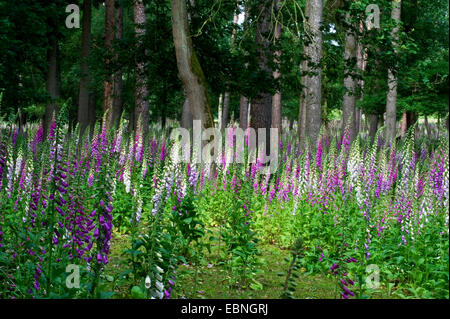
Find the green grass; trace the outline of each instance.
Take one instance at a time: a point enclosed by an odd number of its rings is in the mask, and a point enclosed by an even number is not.
[[[279,299],[281,295],[288,263],[285,259],[291,257],[289,251],[272,244],[264,244],[260,242],[258,259],[260,272],[255,275],[255,280],[263,286],[254,291],[248,284],[239,283],[235,285],[230,284],[231,277],[226,265],[221,260],[217,245],[213,246],[210,253],[205,250],[201,261],[197,266],[191,263],[183,264],[177,269],[176,285],[171,298],[206,299]],[[126,260],[122,253],[128,247],[129,243],[126,236],[114,231],[112,241],[110,259],[106,272],[110,279],[105,281],[105,289],[115,293],[112,298],[131,298],[130,292],[133,285],[129,280],[119,280],[120,273],[127,269]],[[306,269],[302,269],[301,274],[296,281],[297,285],[293,296],[297,299],[331,299],[340,298],[335,278],[330,274],[313,275],[306,273]],[[372,293],[370,298],[399,298],[394,295],[388,293],[385,286],[380,290]]]
[[[254,290],[244,284],[233,286],[230,285],[230,275],[225,265],[218,263],[214,253],[212,257],[217,261],[211,264],[203,263],[197,268],[198,272],[196,279],[195,274],[196,269],[190,265],[182,265],[178,271],[177,288],[173,298],[188,298],[195,299],[199,298],[214,299],[227,299],[231,298],[240,299],[275,299],[280,298],[285,277],[278,274],[286,271],[288,265],[284,259],[289,256],[289,252],[272,245],[266,245],[260,248],[261,253],[259,257],[261,273],[256,275],[255,279],[263,285],[261,289]],[[336,285],[334,279],[321,276],[301,275],[297,282],[297,289],[294,294],[295,298],[302,299],[308,298],[315,299],[336,298]]]

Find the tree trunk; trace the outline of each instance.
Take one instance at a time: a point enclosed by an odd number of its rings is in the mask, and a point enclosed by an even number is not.
[[[79,90],[78,109],[78,120],[80,131],[80,137],[84,134],[85,130],[89,125],[89,89],[90,83],[89,64],[91,33],[92,7],[91,0],[84,0],[83,5],[82,32],[82,37],[81,70],[81,74]]]
[[[97,96],[96,92],[92,92],[94,93],[90,93],[89,98],[89,103],[88,110],[89,116],[90,136],[92,139],[94,132],[96,120],[96,104]]]
[[[112,117],[113,125],[118,128],[120,123],[120,119],[122,114],[122,110],[123,102],[121,97],[123,85],[122,73],[122,69],[119,69],[114,75],[114,90],[113,109],[113,113]],[[121,4],[116,10],[115,21],[115,33],[116,31],[115,37],[117,40],[121,40],[123,35],[123,8]],[[116,63],[118,60],[118,56],[116,53],[115,57]]]
[[[222,130],[222,124],[223,120],[222,122],[223,112],[223,95],[222,92],[219,96],[218,109],[218,126],[219,130]]]
[[[282,120],[282,96],[281,90],[276,92],[272,99],[272,128],[278,129],[279,140],[281,140]],[[275,57],[274,62],[276,66],[276,70],[273,72],[273,76],[276,82],[280,79],[281,75],[280,68],[281,58],[281,54],[282,54],[281,50],[277,50],[274,55]],[[281,37],[282,29],[281,23],[277,22],[274,27],[275,31],[274,33],[275,41],[278,43]],[[274,7],[274,11],[276,15],[279,9],[279,4],[280,0],[275,0]]]
[[[402,115],[401,130],[401,136],[403,139],[406,134],[408,128],[407,121],[407,112],[408,111],[404,110]]]
[[[247,97],[241,96],[240,101],[240,128],[244,130],[246,130],[248,127],[248,113],[249,101]]]
[[[173,36],[179,74],[186,92],[192,114],[194,120],[201,120],[203,128],[214,128],[214,123],[208,98],[207,85],[205,77],[196,54],[194,50],[188,24],[186,0],[171,0],[172,16],[172,26]]]
[[[306,60],[302,62],[302,73],[304,74],[301,79],[302,91],[300,97],[299,106],[298,129],[298,134],[300,147],[305,147],[306,145],[306,93],[307,95],[306,87],[307,77],[306,73],[308,69],[307,61]]]
[[[356,51],[357,47],[356,42],[356,38],[353,30],[347,29],[345,37],[345,51],[344,55],[345,63],[345,73],[346,75],[344,80],[345,94],[343,98],[342,132],[348,128],[350,135],[350,142],[354,141],[356,134],[355,126],[356,122],[356,80],[354,74],[354,63],[357,56]],[[346,21],[349,23],[351,18],[350,13],[346,13]]]
[[[190,99],[186,98],[183,104],[182,109],[182,114],[181,127],[182,127],[189,130],[193,128],[193,118],[192,113],[190,109],[189,100]]]
[[[419,113],[410,111],[406,113],[407,115],[406,128],[406,132],[413,126],[415,125],[418,120],[418,114]],[[415,137],[417,137],[418,133],[418,127],[417,125],[414,131]]]
[[[270,44],[268,37],[268,35],[271,30],[271,17],[272,1],[266,0],[259,3],[258,10],[261,14],[257,23],[257,27],[255,39],[258,48],[259,58],[259,68],[263,71],[272,74],[272,71],[268,65],[269,62],[268,57],[268,48]],[[258,95],[252,99],[250,126],[258,133],[258,129],[262,128],[267,130],[271,127],[272,105],[272,95],[268,92],[258,92]],[[270,131],[266,131],[266,151],[270,152],[269,148],[270,142]],[[257,139],[258,143],[263,141]]]
[[[141,122],[142,133],[145,137],[149,129],[149,111],[148,92],[146,80],[145,66],[145,62],[141,60],[136,61],[136,77],[135,100],[135,127],[137,130],[139,119]],[[146,22],[145,7],[143,0],[136,0],[134,3],[134,13],[135,33],[139,47],[141,46],[146,32],[145,29]]]
[[[386,143],[392,143],[396,136],[396,130],[397,102],[397,93],[398,79],[396,73],[396,71],[389,67],[388,72],[388,88],[386,106],[386,120],[385,124],[386,128]],[[401,0],[393,0],[392,7],[391,18],[399,22],[401,17]],[[396,51],[398,36],[399,28],[397,25],[392,31],[391,35],[393,39],[393,44]]]
[[[374,114],[370,114],[369,117],[369,136],[372,143],[376,135],[378,128],[378,115]]]
[[[305,104],[306,110],[305,129],[309,139],[313,146],[315,146],[319,137],[321,125],[321,111],[322,91],[321,79],[322,73],[321,68],[319,64],[322,58],[322,33],[320,29],[322,21],[323,4],[322,0],[308,0],[307,3],[309,15],[306,28],[311,36],[311,41],[306,48],[305,52],[309,62],[308,71],[310,72],[307,77],[306,84],[306,95]]]
[[[51,45],[47,51],[47,65],[48,65],[46,81],[46,90],[50,97],[51,101],[47,103],[43,121],[43,130],[44,136],[48,135],[50,124],[53,117],[58,112],[57,107],[57,102],[56,100],[60,98],[61,92],[61,78],[59,60],[59,48],[57,39],[53,36],[51,40]]]
[[[364,97],[364,92],[365,86],[364,77],[363,77],[367,67],[367,54],[366,49],[361,42],[362,41],[357,41],[357,68],[360,73],[360,78],[358,82],[358,86],[360,90],[360,94],[357,101],[362,101]],[[362,122],[362,111],[360,108],[356,108],[356,116],[355,131],[356,137],[361,130]],[[361,19],[359,29],[360,33],[364,33],[364,21]]]
[[[424,122],[426,130],[428,136],[431,137],[431,129],[428,121],[428,117],[429,116],[425,115],[424,120]]]
[[[106,59],[105,61],[107,74],[108,74],[104,82],[104,104],[103,106],[104,110],[107,114],[105,119],[106,123],[105,124],[108,129],[112,127],[113,111],[113,76],[111,72],[112,45],[114,38],[114,0],[105,0],[105,39]]]
[[[166,112],[167,104],[167,83],[165,80],[164,83],[162,95],[162,99],[161,118],[161,126],[163,130],[166,128],[167,116]]]
[[[249,123],[249,100],[246,96],[241,96],[240,99],[240,120],[239,118],[240,124],[240,128],[244,130],[248,129]],[[247,28],[247,23],[249,11],[249,7],[247,4],[244,9],[244,28]],[[248,67],[248,63],[246,63],[245,65],[246,69]],[[248,52],[245,53],[248,54]]]
[[[229,117],[230,99],[230,92],[226,92],[224,96],[223,110],[222,115],[222,123],[221,128],[224,129],[226,128],[229,122]]]

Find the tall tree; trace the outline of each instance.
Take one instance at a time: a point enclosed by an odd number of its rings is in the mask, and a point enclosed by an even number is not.
[[[221,116],[222,121],[221,126],[222,129],[226,128],[228,124],[229,120],[230,101],[231,95],[230,97],[230,92],[227,90],[224,95],[224,101],[223,108]],[[239,2],[237,2],[236,8],[234,12],[233,21],[234,24],[233,27],[232,35],[231,40],[231,49],[233,49],[236,38],[236,32],[237,34],[236,26],[239,20],[238,11],[239,13]]]
[[[203,128],[210,128],[214,127],[214,123],[209,102],[207,90],[207,85],[204,74],[192,44],[189,27],[186,0],[171,0],[172,18],[172,25],[173,37],[179,74],[183,84],[190,109],[194,120],[201,120]]]
[[[269,50],[270,42],[268,37],[271,29],[272,0],[265,0],[260,2],[257,8],[260,14],[257,23],[255,40],[258,51],[258,58],[259,68],[265,76],[272,76],[272,71],[269,65]],[[272,94],[264,89],[262,92],[258,92],[257,96],[253,97],[250,113],[250,125],[257,133],[259,128],[269,129],[271,127],[272,105]],[[266,136],[266,145],[270,146],[270,135],[267,131]]]
[[[112,117],[113,125],[118,127],[122,112],[122,103],[123,105],[122,97],[123,79],[122,81],[123,73],[121,68],[115,72],[114,77],[114,84],[113,107],[113,113]],[[123,36],[123,7],[121,3],[117,3],[118,5],[115,11],[115,40],[121,40]],[[115,54],[115,60],[117,64],[118,58],[118,54]]]
[[[305,53],[308,63],[308,75],[306,76],[305,83],[306,90],[305,95],[305,132],[313,146],[315,145],[318,139],[320,133],[321,123],[322,79],[322,73],[320,64],[322,57],[322,32],[320,29],[322,21],[323,8],[323,4],[322,0],[308,0],[306,12],[308,12],[307,22],[305,28],[310,40],[305,49]]]
[[[298,132],[299,142],[301,146],[306,146],[306,84],[308,68],[307,60],[303,60],[301,64],[301,70],[303,74],[301,78],[301,82],[302,90],[300,96],[299,106],[298,127]],[[305,10],[305,15],[308,16],[308,12],[309,11]],[[305,8],[308,9],[308,6]]]
[[[223,130],[224,129],[227,127],[229,120],[230,101],[231,98],[230,93],[228,90],[224,95],[223,107],[222,116],[222,122],[221,126]]]
[[[59,47],[58,40],[55,34],[51,35],[50,46],[47,51],[47,65],[46,86],[46,90],[50,97],[50,101],[47,103],[43,120],[43,127],[44,137],[48,134],[51,121],[52,117],[56,115],[55,113],[58,111],[57,106],[57,101],[61,96],[61,76],[60,72],[59,51]]]
[[[363,76],[366,70],[367,64],[367,50],[365,46],[361,42],[360,37],[357,41],[357,69],[360,75],[360,77],[358,81],[358,85],[360,94],[358,98],[358,102],[362,101],[364,97],[364,90],[365,84]],[[356,108],[356,116],[355,121],[356,119],[355,128],[356,134],[357,136],[361,129],[362,116],[362,112],[361,108]],[[362,34],[364,30],[364,21],[360,19],[359,28],[360,34]]]
[[[397,108],[397,96],[398,80],[397,71],[395,67],[390,67],[388,70],[388,88],[386,102],[386,117],[385,124],[386,128],[385,137],[387,143],[392,143],[396,136]],[[399,25],[401,18],[401,0],[393,0],[392,5],[391,18],[396,22],[396,26],[393,29],[391,33],[392,42],[395,50],[396,51],[398,39],[399,39]]]
[[[240,100],[240,114],[239,118],[240,128],[244,130],[248,129],[249,121],[249,98],[243,95],[241,95]],[[248,27],[249,6],[244,4],[244,28]],[[248,67],[248,63],[246,63],[245,67]]]
[[[113,75],[111,71],[112,52],[112,48],[114,37],[114,6],[115,8],[114,0],[105,0],[105,41],[106,57],[105,61],[106,69],[106,77],[104,83],[104,102],[103,106],[104,112],[108,112],[106,118],[106,127],[111,129],[113,122]]]
[[[272,128],[278,129],[279,138],[281,137],[282,121],[282,97],[281,90],[279,90],[272,96]],[[274,70],[273,75],[275,81],[279,80],[281,76],[280,68],[281,50],[277,50],[275,53],[275,57],[274,61],[276,65],[276,69]],[[274,34],[275,41],[278,45],[281,37],[282,29],[281,23],[278,20],[278,18],[275,19]],[[274,16],[276,16],[279,11],[280,0],[274,0]]]
[[[240,101],[240,116],[239,118],[240,128],[244,130],[248,128],[248,118],[249,104],[249,100],[247,97],[243,96],[241,96]]]
[[[351,22],[351,16],[348,11],[346,15],[345,49],[344,54],[345,66],[346,68],[344,81],[345,93],[343,99],[342,131],[343,131],[348,127],[350,135],[350,141],[353,141],[356,135],[356,130],[355,126],[356,122],[356,80],[354,72],[355,65],[357,54],[357,47],[356,38],[354,30],[354,27]]]
[[[92,9],[92,0],[84,0],[83,5],[82,32],[82,41],[81,48],[82,46],[81,57],[81,73],[79,90],[78,107],[78,122],[80,126],[80,134],[81,136],[89,125],[89,90],[90,82],[89,61],[91,41],[91,31]]]
[[[148,91],[145,73],[145,63],[140,56],[136,62],[136,78],[135,101],[135,112],[134,116],[135,124],[135,128],[137,128],[137,124],[140,118],[142,126],[144,137],[147,133],[149,128],[149,112]],[[138,42],[138,46],[142,49],[143,39],[146,33],[145,28],[146,22],[145,7],[143,0],[135,0],[134,5],[134,12],[135,34]],[[143,55],[145,57],[145,49]]]

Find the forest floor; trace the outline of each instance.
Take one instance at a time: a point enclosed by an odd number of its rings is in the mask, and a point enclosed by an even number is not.
[[[228,268],[224,263],[219,261],[216,247],[212,248],[211,253],[206,252],[198,265],[186,264],[181,264],[177,270],[176,286],[171,298],[204,299],[280,299],[288,265],[289,251],[270,244],[265,244],[259,247],[259,270],[254,278],[260,285],[256,289],[248,284],[244,285],[230,283],[230,279],[235,279],[230,273]],[[105,286],[114,292],[113,298],[130,298],[131,286],[129,282],[118,280],[121,273],[127,269],[123,251],[127,249],[129,244],[126,237],[115,232],[112,240],[110,262],[107,267],[107,273],[112,274]],[[296,299],[334,299],[339,298],[340,293],[336,284],[336,279],[331,276],[307,274],[303,268],[297,282],[297,287],[292,296]],[[371,298],[386,298],[388,294],[384,291],[371,296]]]

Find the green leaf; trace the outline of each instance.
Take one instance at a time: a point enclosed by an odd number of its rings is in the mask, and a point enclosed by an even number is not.
[[[145,297],[144,293],[141,289],[141,288],[137,286],[133,286],[133,288],[131,290],[131,294],[134,299],[145,299]]]

